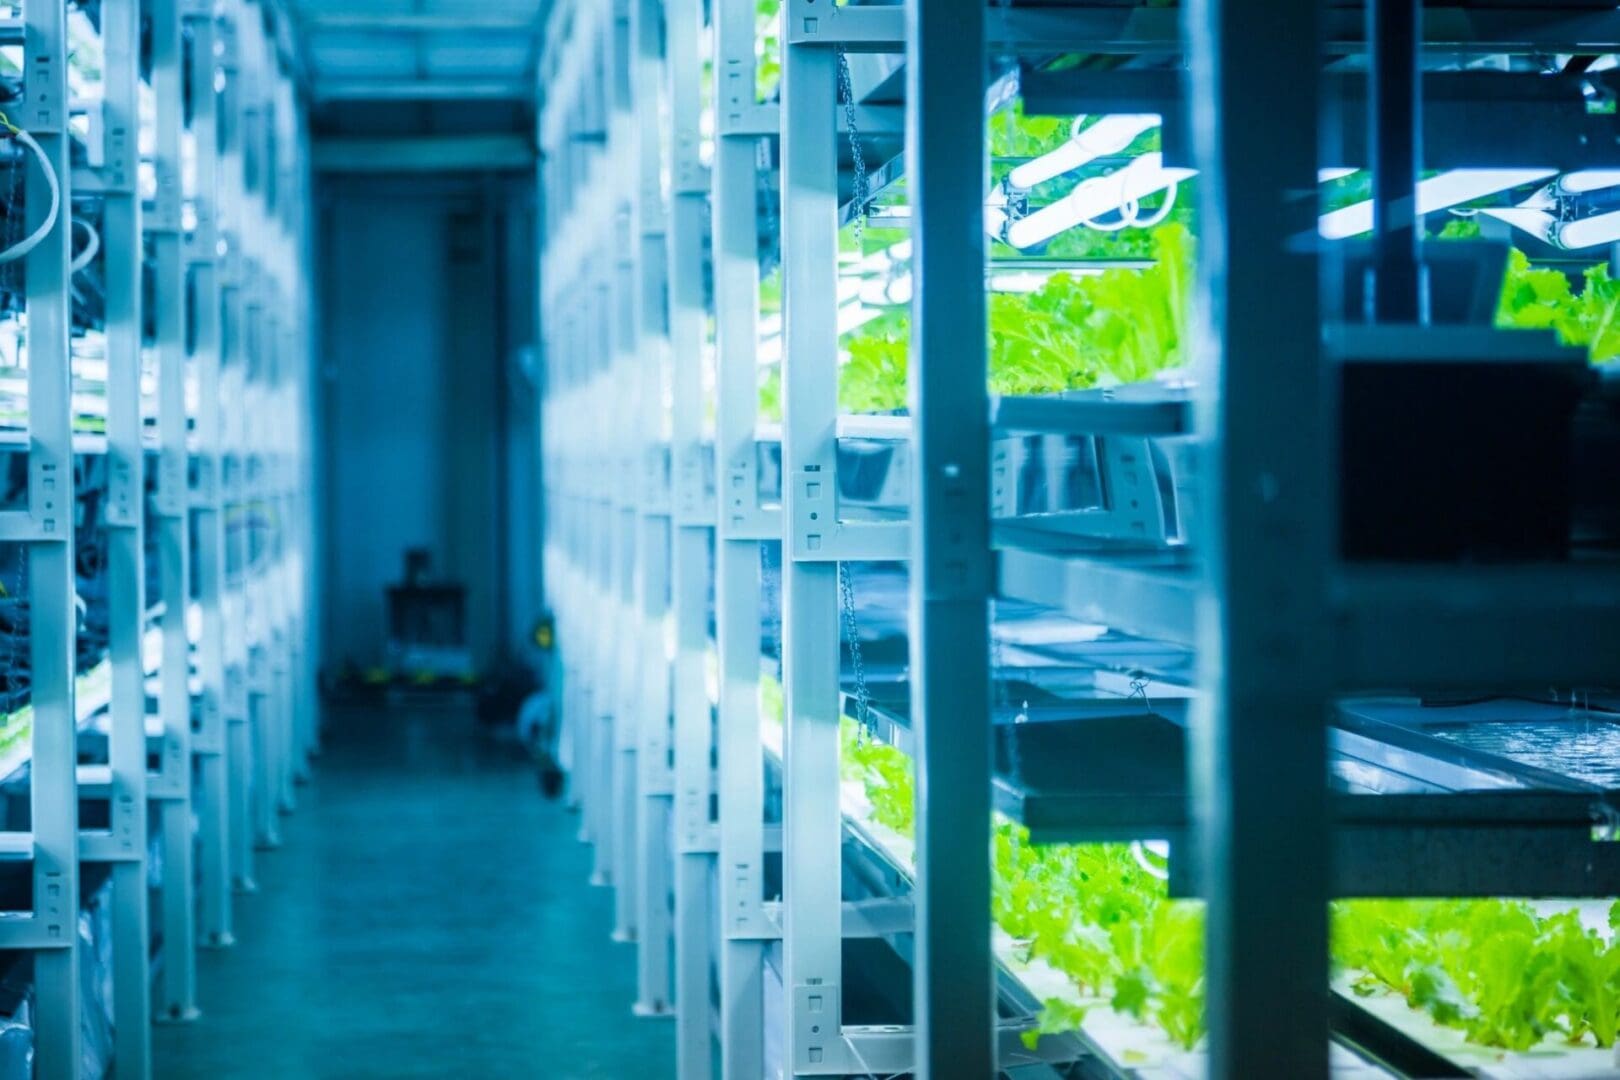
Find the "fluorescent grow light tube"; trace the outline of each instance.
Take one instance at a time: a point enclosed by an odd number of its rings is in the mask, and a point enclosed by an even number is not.
[[[1445,172],[1421,181],[1417,186],[1417,208],[1420,215],[1442,210],[1555,175],[1556,169],[1459,169]],[[1328,239],[1343,239],[1370,231],[1373,227],[1373,200],[1366,200],[1323,214],[1319,224],[1320,235]]]
[[[1556,238],[1557,245],[1568,249],[1578,249],[1620,242],[1620,211],[1613,211],[1568,222],[1558,228]]]
[[[1537,207],[1485,208],[1481,213],[1502,221],[1536,238],[1554,246],[1568,250],[1576,250],[1620,242],[1620,211],[1613,211],[1563,223],[1550,213]]]
[[[1014,168],[1007,177],[1011,186],[1020,190],[1028,190],[1080,167],[1100,157],[1124,152],[1140,135],[1162,123],[1156,114],[1117,114],[1103,116],[1090,126],[1081,128],[1086,118],[1083,114],[1075,119],[1069,140],[1059,148]]]
[[[1580,194],[1616,186],[1620,186],[1620,170],[1610,169],[1589,169],[1567,173],[1559,179],[1556,186],[1560,194],[1571,195]]]
[[[1119,211],[1131,203],[1169,189],[1196,174],[1192,169],[1164,167],[1162,154],[1156,152],[1143,155],[1111,174],[1086,180],[1064,198],[1046,206],[1012,224],[1007,231],[1007,242],[1015,248],[1024,249],[1040,244],[1069,229],[1092,222],[1107,214]]]

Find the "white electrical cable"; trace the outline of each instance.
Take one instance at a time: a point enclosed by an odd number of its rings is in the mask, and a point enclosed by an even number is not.
[[[101,245],[101,239],[99,233],[89,221],[81,219],[74,219],[73,224],[82,227],[87,234],[85,249],[73,258],[70,264],[70,274],[77,274],[90,265],[99,253]]]
[[[17,141],[28,148],[38,160],[48,182],[50,191],[50,208],[43,221],[32,233],[16,244],[0,252],[0,263],[7,263],[26,256],[44,240],[56,223],[61,209],[61,190],[59,180],[46,154],[34,138],[25,130],[14,128],[11,133]]]

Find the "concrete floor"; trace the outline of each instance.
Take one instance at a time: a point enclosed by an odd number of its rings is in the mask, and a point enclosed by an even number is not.
[[[235,947],[199,954],[200,1021],[156,1029],[155,1076],[170,1078],[342,1078],[375,1077],[652,1078],[672,1075],[673,1031],[669,1021],[633,1019],[634,959],[632,947],[610,944],[611,892],[587,885],[589,850],[576,840],[577,818],[540,796],[532,768],[518,750],[487,735],[466,713],[372,710],[334,715],[314,784],[301,790],[301,806],[284,824],[284,846],[259,856],[259,893],[237,898]]]

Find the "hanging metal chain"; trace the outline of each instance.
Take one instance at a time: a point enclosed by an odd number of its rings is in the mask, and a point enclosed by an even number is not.
[[[838,566],[841,607],[845,634],[850,654],[856,704],[856,716],[859,737],[864,738],[874,734],[870,716],[870,694],[866,678],[855,610],[852,576],[847,562],[840,561]]]
[[[847,55],[843,48],[838,49],[837,91],[839,103],[843,105],[851,154],[853,177],[852,204],[852,224],[857,251],[864,256],[864,228],[867,204],[869,200],[869,178],[857,125],[856,107]]]

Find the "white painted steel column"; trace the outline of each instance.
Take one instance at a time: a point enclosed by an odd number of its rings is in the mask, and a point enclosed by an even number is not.
[[[673,414],[671,452],[675,538],[673,555],[675,784],[677,1075],[706,1080],[712,1075],[711,973],[716,919],[710,899],[716,846],[712,810],[713,719],[706,678],[714,504],[711,492],[712,454],[703,441],[706,322],[704,236],[708,218],[707,177],[699,156],[701,136],[703,4],[698,0],[666,0],[664,6],[671,201],[669,224],[669,340],[671,352]]]
[[[248,685],[247,599],[246,595],[248,490],[245,421],[245,325],[246,263],[242,251],[244,220],[242,110],[243,88],[238,27],[241,16],[241,0],[224,0],[224,15],[215,29],[221,44],[219,66],[223,78],[217,224],[224,249],[219,271],[221,295],[221,482],[224,507],[226,587],[222,601],[225,674],[224,706],[227,736],[230,860],[233,887],[241,892],[256,892],[252,802],[254,754]]]
[[[229,850],[230,822],[228,736],[226,717],[224,598],[226,573],[222,443],[221,352],[221,320],[216,220],[216,190],[219,104],[214,87],[216,34],[211,3],[186,9],[193,42],[190,68],[196,165],[193,204],[196,221],[187,251],[196,306],[193,352],[197,378],[197,484],[194,502],[198,594],[201,622],[196,656],[200,686],[200,729],[194,748],[198,757],[198,807],[200,878],[198,900],[201,942],[219,948],[234,942]]]
[[[148,846],[146,700],[143,640],[145,629],[145,481],[141,398],[143,249],[138,174],[140,22],[138,0],[106,0],[102,8],[104,137],[102,255],[107,357],[107,556],[109,651],[112,681],[109,717],[110,829],[115,860],[111,868],[114,1060],[122,1077],[143,1078],[151,1075],[151,1025],[150,924],[147,850]]]
[[[838,565],[797,551],[791,533],[802,501],[830,505],[836,480],[838,177],[835,112],[838,60],[832,48],[792,41],[793,4],[784,4],[782,101],[783,413],[782,459],[784,544],[783,554],[784,828],[784,984],[788,1017],[787,1062],[795,1075],[826,1075],[847,1072],[842,1038],[841,875],[841,815],[839,797],[840,678]]]
[[[190,649],[186,623],[189,597],[189,462],[186,396],[186,288],[181,246],[183,71],[179,0],[151,0],[153,96],[156,102],[156,194],[146,230],[152,235],[155,268],[153,300],[158,366],[159,447],[156,509],[160,576],[162,653],[159,707],[164,729],[159,773],[153,791],[160,803],[164,961],[157,1012],[164,1020],[181,1021],[196,1018],[194,851],[192,808],[191,710],[189,690]]]
[[[60,213],[44,240],[26,256],[28,338],[29,512],[37,531],[28,544],[30,620],[30,683],[33,712],[30,802],[34,834],[33,893],[38,946],[34,956],[35,1070],[39,1077],[76,1076],[81,1061],[80,952],[77,930],[79,884],[74,673],[76,624],[73,533],[75,498],[71,434],[70,307],[69,285],[71,206],[65,11],[63,0],[29,0],[24,4],[25,36],[24,103],[12,118],[37,141],[60,186]],[[25,189],[28,232],[44,222],[52,201],[47,179],[38,167],[28,167]]]
[[[759,267],[756,175],[759,137],[734,131],[756,107],[755,6],[752,0],[716,0],[713,14],[716,130],[712,202],[717,375],[716,462],[719,511],[715,595],[720,690],[718,740],[718,886],[721,935],[719,970],[721,1072],[725,1080],[753,1080],[764,1073],[763,987],[765,942],[778,934],[764,912],[764,769],[758,708],[761,630],[761,539],[770,532],[757,507],[756,442]]]

